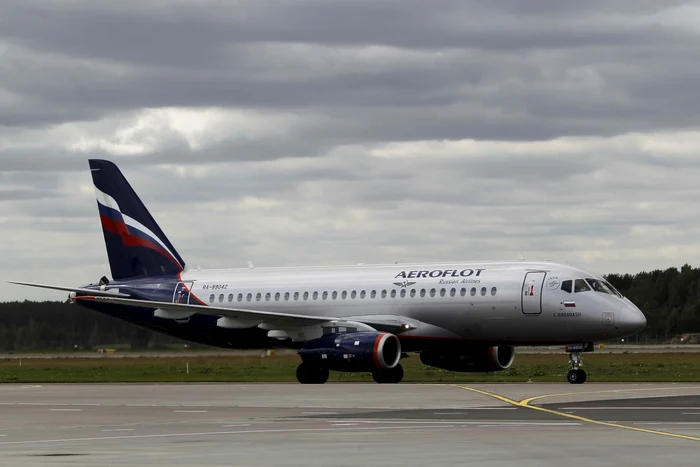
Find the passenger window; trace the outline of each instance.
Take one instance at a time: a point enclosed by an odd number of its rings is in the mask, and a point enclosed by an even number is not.
[[[574,292],[576,293],[590,291],[590,289],[585,280],[581,279],[577,279],[574,283]]]
[[[400,294],[401,298],[405,298],[406,294],[406,289],[401,289]]]
[[[492,287],[491,290],[491,295],[494,296],[495,296],[497,292],[497,288],[496,287]]]
[[[228,297],[228,302],[232,302],[233,300],[234,295],[233,294],[229,294]]]
[[[293,297],[295,301],[299,299],[299,292],[295,292]]]
[[[476,288],[472,287],[474,288],[471,288],[470,293],[471,296],[475,296],[476,294]]]
[[[386,298],[387,294],[387,291],[386,290],[382,290],[381,296],[382,298]]]
[[[357,294],[355,290],[351,291],[351,299],[355,299]]]
[[[261,293],[257,293],[256,296],[256,301],[260,301],[262,297]]]
[[[219,297],[219,301],[220,303],[224,301],[224,294],[220,294]]]
[[[446,289],[442,288],[440,291],[440,296],[443,297],[444,297],[446,293]]]
[[[411,289],[411,290],[410,294],[411,298],[415,297],[416,293],[416,289]]]
[[[436,288],[435,290],[434,288],[430,290],[430,296],[433,297],[434,297],[436,293]]]
[[[332,299],[335,300],[337,299],[337,295],[338,295],[337,291],[333,291],[332,294]]]
[[[318,298],[318,293],[319,292],[315,291],[313,293],[313,300],[317,300]]]
[[[271,293],[267,292],[269,293],[266,293],[265,299],[266,301],[270,301],[271,297]]]
[[[481,295],[484,296],[486,295],[486,289],[487,288],[483,287],[481,289]]]
[[[212,304],[215,300],[215,295],[213,294],[211,294],[209,298],[209,300]]]
[[[372,290],[370,295],[373,300],[376,296],[376,290]]]
[[[421,297],[425,297],[426,293],[426,289],[421,289],[420,295]]]
[[[343,291],[341,294],[341,298],[344,299],[348,298],[347,297],[347,291]]]
[[[360,293],[360,298],[363,299],[365,298],[366,294],[365,290],[362,290]]]
[[[325,300],[328,298],[328,292],[326,291],[325,290],[322,294],[322,299]]]
[[[390,293],[391,298],[395,298],[396,296],[396,290],[394,289],[392,289]]]
[[[452,288],[450,292],[451,297],[454,297],[456,294],[456,289],[454,288]]]
[[[248,302],[252,301],[252,293],[248,293],[246,297],[246,298]]]
[[[467,289],[466,288],[462,288],[460,292],[460,294],[463,298],[466,294],[467,292]]]
[[[287,301],[288,301],[290,297],[290,293],[289,292],[285,292],[284,296],[284,300]]]
[[[567,292],[567,293],[571,293],[572,291],[572,280],[566,280],[564,281],[563,281],[561,286],[561,290]]]
[[[278,291],[275,295],[275,301],[279,301],[280,299],[280,294]]]
[[[237,297],[237,301],[240,302],[244,301],[243,300],[243,294],[241,293],[239,293]]]

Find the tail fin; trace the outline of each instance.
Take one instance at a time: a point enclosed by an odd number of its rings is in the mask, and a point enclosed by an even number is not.
[[[89,163],[92,175],[97,201],[112,277],[117,280],[128,278],[153,276],[179,273],[185,268],[185,263],[155,221],[117,166],[110,161],[91,159]]]

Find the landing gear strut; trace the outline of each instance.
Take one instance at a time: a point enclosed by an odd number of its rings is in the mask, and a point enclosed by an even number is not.
[[[401,365],[397,364],[396,366],[390,369],[384,370],[378,370],[373,372],[372,376],[375,382],[381,384],[397,384],[401,382],[404,375],[404,371]]]
[[[570,357],[569,364],[571,365],[572,369],[569,370],[567,374],[567,379],[569,383],[574,384],[583,384],[586,380],[587,375],[585,371],[579,367],[583,366],[582,365],[581,352],[577,351],[570,351]]]
[[[296,375],[300,384],[323,384],[329,379],[329,370],[327,369],[314,366],[302,362],[297,368]]]

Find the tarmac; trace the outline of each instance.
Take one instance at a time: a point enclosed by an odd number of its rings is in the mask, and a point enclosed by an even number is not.
[[[697,465],[700,448],[700,383],[647,383],[627,384],[587,383],[582,385],[556,384],[401,384],[397,385],[353,384],[300,385],[296,384],[76,384],[0,385],[0,466],[233,466],[437,466],[448,465],[511,466],[677,466]]]

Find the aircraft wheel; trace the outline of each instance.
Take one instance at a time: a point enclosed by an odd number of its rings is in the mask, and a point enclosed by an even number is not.
[[[583,384],[585,381],[587,376],[584,370],[576,369],[571,369],[567,374],[567,379],[569,383],[574,384]]]
[[[328,369],[312,366],[302,362],[298,367],[296,372],[297,380],[302,384],[323,384],[329,379],[329,371]]]
[[[387,370],[377,371],[372,372],[373,380],[379,384],[397,384],[401,382],[404,375],[404,371],[402,366],[399,364],[392,368]]]

